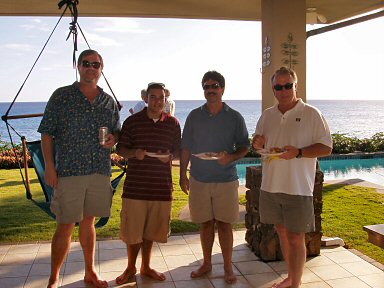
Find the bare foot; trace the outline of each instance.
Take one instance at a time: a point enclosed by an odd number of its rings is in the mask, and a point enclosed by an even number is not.
[[[212,270],[212,265],[210,264],[202,264],[204,265],[200,266],[198,270],[195,270],[191,272],[190,277],[192,278],[196,278],[200,277],[204,275]]]
[[[150,268],[146,269],[142,268],[140,271],[140,274],[151,278],[155,280],[162,281],[164,281],[166,278],[164,274],[156,271],[156,270]]]
[[[54,279],[50,277],[49,280],[49,284],[48,282],[47,288],[57,288],[58,284],[58,278],[54,278]]]
[[[275,283],[272,287],[273,288],[287,288],[291,287],[291,279],[289,278],[285,278],[284,280],[279,283]],[[301,286],[301,281],[300,284]]]
[[[236,276],[233,272],[232,267],[229,269],[225,269],[225,275],[224,280],[225,278],[226,283],[231,284],[235,283],[237,281],[237,277]]]
[[[128,268],[119,276],[115,279],[116,284],[121,285],[127,283],[131,277],[132,278],[136,273],[136,269],[135,267],[133,268]]]
[[[100,288],[104,288],[108,287],[108,282],[104,280],[101,279],[98,274],[94,271],[92,271],[85,274],[84,278],[84,282],[88,283],[86,284],[91,284],[95,287]]]

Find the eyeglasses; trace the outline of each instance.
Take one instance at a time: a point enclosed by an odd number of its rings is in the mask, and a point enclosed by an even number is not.
[[[95,69],[99,69],[101,67],[101,63],[99,62],[90,62],[86,60],[83,60],[82,62],[82,66],[86,68],[91,68],[91,67]]]
[[[203,90],[213,89],[217,89],[221,87],[220,85],[221,84],[215,83],[211,85],[207,84],[204,84],[203,86]]]
[[[280,91],[284,89],[283,88],[286,90],[291,90],[293,87],[294,83],[286,83],[285,85],[281,85],[277,84],[273,86],[276,91]]]

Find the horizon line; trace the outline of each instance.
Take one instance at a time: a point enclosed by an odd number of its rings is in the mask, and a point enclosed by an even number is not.
[[[307,99],[307,101],[314,101],[312,100],[319,101],[380,101],[384,102],[384,99],[321,99],[316,98],[312,99]],[[263,99],[223,99],[223,102],[227,101],[225,100],[232,101],[260,101]],[[38,100],[34,101],[18,101],[14,103],[44,103],[49,101],[47,100],[44,101]],[[173,99],[171,100],[178,101],[205,101],[205,99]],[[130,102],[140,101],[140,99],[129,100],[125,99],[119,99],[118,98],[119,102],[124,101],[132,101]],[[0,101],[0,104],[8,104],[12,103],[11,101],[7,102],[4,102]]]

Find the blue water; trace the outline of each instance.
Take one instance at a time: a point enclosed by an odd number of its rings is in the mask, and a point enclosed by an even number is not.
[[[327,120],[332,133],[344,133],[350,136],[355,136],[359,138],[369,138],[375,133],[384,131],[383,122],[384,124],[384,101],[350,101],[328,100],[314,100],[308,102],[321,110]],[[250,135],[254,132],[256,123],[261,113],[261,100],[225,100],[231,107],[239,111],[243,116]],[[36,131],[40,122],[41,118],[27,118],[29,119],[9,120],[9,123],[21,134],[25,136],[29,140],[36,140],[41,137]],[[46,102],[16,102],[9,115],[40,113],[44,112]],[[182,127],[189,112],[193,109],[203,104],[204,100],[175,100],[176,104],[176,111],[175,115],[179,120]],[[130,115],[128,111],[137,101],[122,101],[123,107],[121,114],[121,119],[123,120]],[[0,127],[0,132],[1,140],[5,141],[9,141],[5,123],[1,120]],[[0,114],[4,115],[9,106],[9,103],[0,103]],[[15,137],[16,142],[20,142],[17,135]]]
[[[331,160],[320,160],[320,167],[324,174],[324,180],[347,179],[354,179],[356,178],[371,182],[380,185],[384,185],[384,158],[373,158],[371,159],[353,159]],[[237,164],[237,168],[239,177],[239,181],[241,185],[245,185],[246,167],[251,166],[260,165],[258,161],[254,164]]]

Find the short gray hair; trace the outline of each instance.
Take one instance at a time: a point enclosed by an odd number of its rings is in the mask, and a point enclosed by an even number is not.
[[[293,79],[294,83],[297,83],[297,75],[295,71],[292,69],[284,66],[282,67],[281,67],[277,70],[276,70],[274,74],[271,78],[271,82],[273,86],[275,83],[275,79],[277,76],[284,75],[290,75]]]

